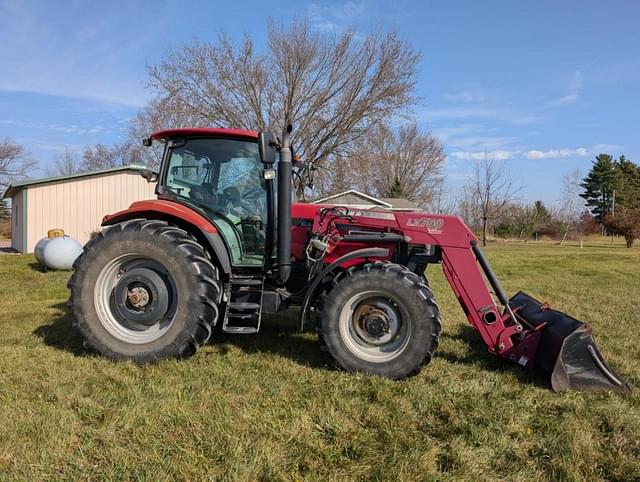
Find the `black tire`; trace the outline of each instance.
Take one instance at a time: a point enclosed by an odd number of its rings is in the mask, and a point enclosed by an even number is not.
[[[106,228],[86,244],[84,252],[74,265],[74,272],[68,284],[71,291],[70,304],[76,320],[75,324],[84,338],[85,344],[103,356],[116,360],[132,360],[142,363],[151,362],[166,358],[184,358],[195,354],[199,347],[207,342],[218,317],[222,293],[218,270],[210,260],[206,250],[187,232],[164,221],[135,219]],[[149,286],[143,284],[149,305],[142,308],[129,306],[131,289],[128,284],[121,292],[117,291],[128,273],[133,278],[135,268],[137,273],[146,274]],[[157,309],[143,327],[134,317],[148,308]],[[118,293],[128,297],[117,306]],[[121,267],[117,264],[119,259],[129,261]],[[118,284],[110,289],[109,279]],[[118,274],[109,276],[116,269]]]
[[[428,364],[434,355],[438,344],[441,325],[439,315],[439,310],[432,293],[422,278],[404,267],[396,264],[377,262],[350,268],[337,277],[331,289],[321,301],[318,330],[320,339],[339,367],[347,371],[373,374],[392,379],[401,379],[417,374],[424,365]],[[371,334],[364,326],[377,318],[385,320],[388,332]],[[366,312],[373,313],[373,317],[355,315]],[[395,335],[389,326],[396,326]],[[381,345],[369,345],[372,341]],[[390,338],[387,343],[383,337]]]

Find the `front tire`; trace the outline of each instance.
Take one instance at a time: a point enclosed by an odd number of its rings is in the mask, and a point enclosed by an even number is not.
[[[440,329],[439,310],[432,293],[421,278],[404,267],[396,264],[376,262],[349,269],[338,278],[324,299],[319,317],[319,335],[326,348],[340,367],[350,372],[361,372],[394,379],[401,379],[414,375],[432,359],[438,344]]]
[[[218,271],[209,259],[205,249],[185,231],[164,221],[154,220],[131,220],[107,228],[94,237],[85,247],[84,254],[76,261],[69,285],[71,292],[70,304],[76,319],[76,325],[88,346],[102,355],[115,360],[127,359],[143,363],[168,358],[183,358],[193,355],[210,337],[218,316],[222,290]]]

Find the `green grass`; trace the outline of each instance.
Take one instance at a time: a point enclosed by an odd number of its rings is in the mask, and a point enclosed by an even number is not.
[[[67,272],[38,272],[31,256],[0,256],[0,480],[86,479],[181,480],[211,479],[262,480],[312,479],[317,480],[372,479],[435,480],[640,480],[640,396],[637,389],[631,396],[577,393],[557,394],[549,390],[545,377],[532,377],[518,367],[489,355],[478,336],[470,328],[437,267],[429,271],[443,314],[443,334],[437,357],[419,376],[400,382],[347,374],[331,369],[328,357],[319,351],[314,334],[296,332],[295,316],[268,319],[263,333],[251,337],[226,337],[202,349],[194,358],[141,367],[130,363],[114,363],[83,352],[81,341],[71,328],[71,317],[65,307]],[[605,243],[580,247],[524,242],[490,247],[486,252],[508,293],[524,290],[593,325],[599,347],[611,365],[633,385],[640,386],[640,317],[640,249],[629,250]]]

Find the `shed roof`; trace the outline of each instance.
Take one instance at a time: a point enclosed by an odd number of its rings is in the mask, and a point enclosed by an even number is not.
[[[67,181],[81,178],[85,178],[126,171],[132,171],[137,172],[150,168],[142,165],[130,164],[132,165],[121,166],[99,170],[77,173],[69,175],[49,177],[37,179],[29,179],[22,181],[13,183],[8,187],[3,196],[4,199],[13,197],[16,193],[25,188],[34,185],[46,184]]]
[[[353,189],[352,189],[335,194],[320,198],[311,202],[314,204],[320,204],[335,200],[337,198],[348,196],[354,196],[363,200],[363,201],[383,207],[390,208],[391,204],[386,202],[382,200]]]
[[[380,198],[381,201],[390,205],[395,209],[417,209],[417,206],[413,202],[408,200],[404,198]]]
[[[377,198],[353,189],[352,189],[314,200],[312,203],[317,204],[327,203],[334,204],[338,204],[342,203],[347,204],[354,204],[353,199],[360,199],[364,202],[361,204],[369,204],[386,209],[399,210],[415,210],[420,209],[412,202],[403,198]]]

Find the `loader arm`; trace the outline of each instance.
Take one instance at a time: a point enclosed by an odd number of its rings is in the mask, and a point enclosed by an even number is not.
[[[338,233],[338,229],[329,229],[334,220],[324,218],[325,230],[319,225],[319,231],[330,233],[329,254],[325,261],[339,263],[337,256],[362,247],[351,241],[366,239],[370,240],[400,237],[408,246],[436,247],[445,277],[458,300],[469,322],[482,338],[489,352],[517,363],[528,369],[539,368],[551,375],[551,383],[554,390],[611,390],[628,393],[630,387],[606,363],[597,349],[588,325],[554,309],[521,292],[508,299],[482,251],[474,234],[458,216],[428,214],[420,212],[398,212],[394,213],[357,210],[349,210],[347,220],[349,228],[356,232],[363,229],[376,229],[385,235],[355,237]],[[345,217],[343,211],[336,215],[336,219]]]
[[[516,361],[526,368],[534,357],[539,339],[535,326],[524,327],[523,321],[513,312],[499,283],[492,271],[478,244],[477,238],[460,217],[454,216],[413,213],[397,213],[396,218],[400,226],[412,242],[423,242],[427,245],[434,245],[440,248],[443,273],[460,304],[470,324],[478,331],[490,352]],[[498,306],[491,292],[490,286],[503,307]]]

